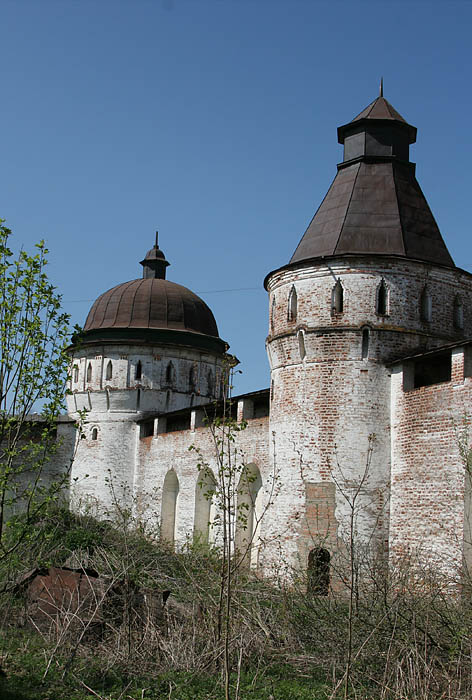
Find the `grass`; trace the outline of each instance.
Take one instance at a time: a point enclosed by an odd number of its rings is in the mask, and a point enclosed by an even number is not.
[[[94,697],[103,700],[222,700],[223,694],[219,677],[185,672],[160,674],[156,677],[127,677],[116,672],[105,672],[99,660],[80,660],[73,672],[62,679],[64,659],[56,657],[45,675],[52,649],[34,632],[10,633],[0,635],[0,645],[3,668],[7,676],[0,679],[0,700],[89,700]],[[242,700],[324,700],[328,697],[328,687],[322,682],[295,674],[290,667],[282,666],[265,672],[255,669],[241,673],[240,696]]]
[[[68,625],[67,613],[49,638],[22,626],[26,618],[20,597],[5,592],[0,598],[0,666],[7,674],[0,678],[0,700],[224,700],[221,672],[222,638],[218,633],[219,552],[192,545],[176,554],[124,520],[120,527],[60,510],[42,519],[0,572],[0,590],[13,591],[18,575],[36,566],[64,565],[72,553],[86,556],[87,565],[118,586],[112,596],[98,609],[102,621],[92,635],[79,635],[80,629],[87,630],[87,610],[79,625]],[[469,700],[472,696],[472,595],[446,596],[436,577],[425,571],[420,587],[408,568],[395,572],[372,567],[366,587],[360,588],[353,628],[354,660],[350,670],[349,697],[364,700],[446,700]],[[343,595],[306,596],[306,581],[295,579],[290,587],[275,585],[242,572],[234,582],[231,622],[231,668],[242,662],[239,700],[334,700],[333,687],[341,692],[346,666],[347,605]],[[153,606],[143,607],[143,590],[151,603],[160,600],[165,590],[172,591],[162,616]],[[55,647],[55,635],[60,633],[62,642]]]

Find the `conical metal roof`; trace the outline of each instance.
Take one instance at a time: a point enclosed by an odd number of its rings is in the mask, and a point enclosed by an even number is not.
[[[433,215],[415,176],[415,165],[409,162],[409,145],[416,140],[416,128],[410,125],[383,96],[379,96],[352,121],[338,129],[338,140],[344,144],[344,161],[338,165],[338,172],[326,196],[314,216],[290,261],[291,264],[318,257],[348,254],[376,254],[402,256],[435,264],[454,266]]]

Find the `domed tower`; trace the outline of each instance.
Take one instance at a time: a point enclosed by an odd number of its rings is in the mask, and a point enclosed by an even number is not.
[[[352,513],[356,539],[372,549],[384,551],[388,540],[388,501],[390,474],[390,362],[396,358],[437,347],[472,334],[471,275],[455,267],[415,176],[415,164],[409,161],[409,146],[416,141],[416,128],[408,124],[381,94],[352,121],[338,128],[338,140],[344,147],[344,159],[337,167],[337,175],[288,264],[268,274],[264,283],[269,293],[270,322],[267,343],[271,372],[271,458],[286,488],[268,527],[274,533],[286,533],[286,551],[305,568],[312,552],[325,550],[325,558],[348,539]]]
[[[119,284],[98,297],[88,314],[83,333],[71,350],[71,371],[70,392],[67,398],[69,414],[76,418],[82,410],[86,412],[86,422],[73,465],[72,478],[75,485],[75,498],[90,497],[105,505],[110,502],[109,479],[113,480],[114,489],[123,499],[131,491],[134,478],[138,420],[205,403],[221,396],[227,344],[220,339],[214,316],[205,302],[187,288],[166,279],[166,269],[169,264],[159,247],[156,234],[156,243],[141,262],[144,277]]]

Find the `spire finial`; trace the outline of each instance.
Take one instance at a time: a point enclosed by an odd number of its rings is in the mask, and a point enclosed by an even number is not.
[[[160,247],[158,245],[158,230],[156,230],[155,239],[155,246],[156,248]]]
[[[383,75],[380,80],[380,86],[379,93],[379,97],[383,97]]]

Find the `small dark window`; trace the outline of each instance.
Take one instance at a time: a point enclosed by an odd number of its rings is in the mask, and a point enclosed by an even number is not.
[[[270,407],[269,402],[270,401],[269,392],[267,392],[255,399],[253,403],[253,418],[260,418],[268,416]]]
[[[415,360],[414,365],[414,388],[433,385],[444,382],[449,382],[451,379],[451,351],[441,353],[436,355],[428,356]]]
[[[308,593],[318,595],[326,596],[329,592],[330,578],[330,561],[331,557],[328,550],[320,547],[317,547],[310,551],[308,558]]]
[[[91,363],[89,363],[87,368],[86,379],[87,382],[91,382],[92,380],[92,367]]]
[[[154,422],[153,420],[149,420],[140,424],[140,439],[146,438],[154,435]]]
[[[431,296],[426,285],[421,293],[420,302],[420,317],[422,321],[430,322],[432,318],[432,301]]]
[[[368,359],[369,347],[370,332],[369,328],[364,328],[362,331],[362,346],[361,355],[362,359]]]
[[[73,372],[73,379],[74,383],[77,383],[79,378],[79,367],[76,365],[74,365]]]
[[[332,301],[331,308],[332,314],[341,313],[343,312],[343,288],[341,283],[339,279],[338,279],[332,291]]]
[[[463,303],[460,295],[456,295],[454,300],[453,311],[453,319],[454,327],[459,330],[463,329],[464,325],[463,308]]]
[[[272,299],[271,309],[270,316],[270,327],[273,332],[275,325],[276,304],[276,301],[275,294]]]
[[[386,285],[384,280],[382,279],[380,284],[377,290],[377,306],[376,310],[378,315],[387,315],[388,311],[388,289]]]
[[[136,363],[135,374],[135,380],[141,380],[142,376],[142,365],[141,361],[138,361],[137,365]]]
[[[107,365],[106,370],[106,380],[111,380],[113,375],[113,368],[111,360],[110,360]]]
[[[296,290],[294,286],[292,286],[289,296],[288,303],[288,321],[292,322],[297,320],[297,309],[298,303],[297,298],[297,294]]]
[[[179,414],[172,416],[168,416],[166,422],[166,433],[185,430],[189,430],[191,417],[190,412],[187,412],[183,414]]]
[[[98,430],[95,426],[92,430],[91,440],[96,441],[98,438]]]

